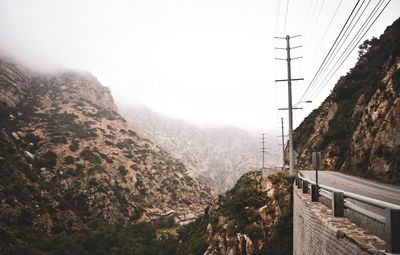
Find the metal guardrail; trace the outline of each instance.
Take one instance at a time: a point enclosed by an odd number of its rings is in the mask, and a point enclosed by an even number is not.
[[[332,213],[334,217],[344,217],[345,208],[356,212],[373,220],[383,224],[385,228],[387,251],[393,253],[400,252],[400,206],[398,205],[386,202],[349,192],[337,189],[329,186],[318,184],[318,188],[316,183],[308,179],[306,175],[300,177],[301,173],[299,172],[296,178],[296,183],[297,187],[302,189],[303,193],[310,193],[312,202],[318,202],[320,195],[332,201]],[[350,201],[352,200],[379,208],[380,208],[383,214],[377,213],[359,206]]]

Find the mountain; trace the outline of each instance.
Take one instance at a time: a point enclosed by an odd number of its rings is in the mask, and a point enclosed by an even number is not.
[[[1,122],[0,139],[0,252],[8,250],[27,242],[32,234],[50,234],[87,229],[92,222],[101,221],[105,224],[127,224],[143,222],[168,215],[174,217],[177,222],[189,222],[202,213],[211,199],[210,189],[201,182],[191,177],[184,164],[149,140],[143,137],[118,113],[109,89],[101,85],[94,76],[86,72],[76,71],[66,71],[49,74],[40,74],[31,72],[23,66],[5,58],[0,58],[0,118]]]
[[[395,183],[400,184],[400,54],[400,18],[386,29],[379,39],[375,38],[366,41],[360,46],[359,59],[355,66],[344,76],[339,79],[331,93],[322,104],[307,117],[294,132],[294,144],[298,157],[299,167],[310,168],[311,151],[321,151],[323,155],[323,166],[327,169],[333,169],[370,178],[389,183]]]
[[[59,233],[49,237],[36,236],[32,238],[34,241],[11,252],[6,255],[27,254],[97,254],[101,255],[114,254],[147,255],[174,255],[206,255],[273,254],[277,255],[292,254],[292,211],[291,198],[293,178],[282,172],[272,174],[268,176],[262,175],[261,171],[251,171],[242,176],[234,187],[207,208],[204,214],[195,221],[183,226],[177,225],[170,217],[156,221],[125,226],[117,225],[102,225],[89,229],[76,231],[71,233]]]
[[[246,131],[232,127],[224,127],[200,128],[196,126],[179,119],[174,119],[152,111],[148,108],[140,105],[132,106],[121,105],[119,108],[121,114],[148,138],[158,144],[164,149],[176,156],[192,171],[193,175],[198,176],[211,185],[217,192],[221,193],[233,187],[241,175],[245,173],[246,169],[250,169],[261,165],[262,161],[261,156],[261,142],[260,138]],[[276,162],[280,162],[277,150],[271,151],[267,149],[267,153],[265,156],[265,162],[267,166],[273,166]],[[276,139],[267,137],[267,148],[271,143],[277,144]]]

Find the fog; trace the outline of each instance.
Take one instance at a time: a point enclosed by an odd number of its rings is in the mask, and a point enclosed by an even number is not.
[[[278,107],[285,107],[287,103],[287,84],[276,84],[273,80],[286,78],[286,63],[273,60],[286,55],[273,47],[284,47],[284,42],[273,38],[277,36],[303,34],[298,38],[292,40],[292,45],[304,45],[302,49],[293,52],[293,56],[305,56],[300,60],[293,61],[293,78],[304,77],[305,82],[296,82],[293,86],[294,102],[299,99],[335,38],[356,1],[343,1],[329,31],[325,33],[335,8],[340,1],[308,1],[304,0],[290,1],[286,12],[287,1],[271,0],[235,0],[167,1],[163,0],[121,1],[0,0],[0,52],[25,62],[34,69],[84,69],[96,76],[102,84],[110,88],[118,104],[143,104],[158,112],[200,125],[231,125],[251,130],[275,132],[279,135],[280,117],[287,118],[287,112],[277,111]],[[314,102],[304,106],[303,111],[295,111],[295,126],[328,95],[338,77],[346,73],[357,59],[356,51],[316,98],[307,98]],[[399,16],[400,1],[392,1],[388,8],[365,37],[378,36]]]

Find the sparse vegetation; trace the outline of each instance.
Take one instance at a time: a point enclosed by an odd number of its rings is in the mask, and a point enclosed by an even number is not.
[[[62,232],[53,236],[47,236],[43,234],[29,237],[33,242],[6,254],[12,255],[47,254],[102,254],[106,255],[111,254],[152,255],[166,255],[175,254],[176,248],[178,244],[176,240],[172,239],[165,240],[157,238],[157,223],[142,223],[135,225],[124,226],[120,224],[110,225],[99,222],[97,223],[93,222],[90,229],[72,233]]]
[[[78,150],[79,148],[79,141],[75,139],[74,138],[71,142],[70,146],[69,147],[72,152],[74,152]]]
[[[122,177],[126,176],[126,175],[128,172],[125,166],[119,166],[118,169],[119,175]]]
[[[85,148],[87,149],[82,150],[80,154],[81,157],[86,160],[93,164],[100,164],[101,162],[101,158],[97,155],[91,151],[92,150]]]
[[[133,147],[131,146],[135,144],[133,140],[131,139],[124,139],[123,141],[118,143],[117,146],[118,148],[122,150],[123,149],[130,149]]]
[[[51,138],[51,142],[57,144],[66,144],[67,142],[67,140],[65,136],[54,136]]]
[[[74,164],[75,160],[76,159],[72,156],[70,155],[66,157],[65,156],[64,162],[67,164]]]
[[[88,169],[88,175],[91,175],[97,172],[98,173],[104,173],[105,171],[105,169],[100,165],[96,164],[96,165]]]
[[[56,166],[57,162],[57,154],[52,151],[48,151],[39,158],[40,159],[36,161],[36,165],[39,167],[42,167],[53,168]]]
[[[237,233],[245,234],[252,240],[253,244],[259,241],[265,244],[261,247],[254,246],[255,249],[253,254],[274,254],[283,255],[292,253],[292,208],[290,203],[291,185],[294,179],[285,173],[279,173],[268,176],[274,186],[274,198],[269,197],[265,191],[261,191],[261,179],[260,172],[252,172],[241,177],[233,189],[227,192],[226,196],[220,197],[216,211],[215,210],[210,213],[210,209],[207,208],[203,217],[188,225],[179,230],[179,235],[181,239],[181,243],[178,247],[177,254],[203,254],[210,245],[215,247],[215,252],[218,252],[219,245],[226,247],[233,247],[237,245],[235,239]],[[279,217],[277,225],[263,224],[258,209],[266,204],[268,212],[270,218]],[[210,223],[214,233],[218,233],[225,239],[230,240],[226,243],[215,243],[215,239],[209,242],[207,240],[206,228]],[[275,215],[275,206],[279,206],[282,214]]]
[[[393,83],[393,87],[394,91],[399,92],[400,90],[400,69],[396,69],[398,70],[394,71],[392,78]]]
[[[393,183],[400,183],[397,178],[393,178],[398,170],[390,171],[390,174],[382,174],[381,170],[389,165],[391,169],[396,163],[395,158],[387,154],[394,154],[395,146],[384,148],[390,138],[386,136],[385,132],[390,133],[395,132],[392,127],[388,126],[382,122],[390,122],[393,126],[397,125],[398,119],[395,113],[397,110],[395,102],[397,100],[400,86],[400,72],[398,68],[400,36],[400,19],[397,19],[380,37],[365,41],[359,48],[359,61],[347,74],[339,79],[331,93],[317,110],[313,111],[300,125],[294,132],[294,143],[296,150],[300,154],[299,163],[300,167],[310,167],[311,151],[322,151],[325,158],[324,167],[331,169],[340,170],[352,174]],[[379,148],[372,151],[370,145],[375,143]],[[329,106],[337,104],[337,112],[333,111]],[[375,152],[381,159],[376,161]],[[331,118],[328,123],[327,117]],[[390,89],[392,84],[393,91]]]

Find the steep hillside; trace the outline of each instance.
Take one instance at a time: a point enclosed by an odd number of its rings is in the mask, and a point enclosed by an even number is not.
[[[400,184],[400,44],[400,19],[391,24],[379,39],[375,38],[366,41],[360,47],[360,57],[355,67],[338,81],[332,92],[319,108],[313,111],[301,124],[295,131],[294,136],[295,149],[298,153],[300,167],[310,167],[311,151],[322,151],[325,168],[338,170],[377,179],[386,182]]]
[[[192,171],[195,176],[199,176],[203,179],[219,192],[224,192],[233,187],[236,182],[246,169],[250,169],[261,165],[261,155],[260,150],[261,146],[259,137],[240,129],[231,127],[211,128],[200,128],[181,120],[173,119],[154,112],[143,106],[120,106],[120,111],[123,116],[137,128],[143,132],[145,136],[154,141],[164,149],[177,156]],[[279,152],[268,149],[265,162],[267,166],[273,166],[279,159]],[[270,143],[274,144],[278,143],[276,139],[267,137],[267,148]]]
[[[291,192],[293,179],[285,173],[276,173],[269,176],[262,176],[260,171],[252,171],[241,177],[236,185],[216,202],[206,209],[204,215],[188,225],[179,226],[170,218],[128,226],[114,225],[110,226],[104,225],[95,226],[88,230],[57,234],[49,238],[38,236],[32,237],[33,242],[7,254],[9,255],[22,254],[113,254],[148,255],[162,254],[169,255],[173,254],[182,255],[208,255],[212,254],[219,255],[266,254],[283,255],[292,254],[292,219]]]
[[[159,217],[164,214],[175,215],[177,221],[189,221],[201,214],[211,198],[208,187],[189,176],[186,167],[179,161],[147,139],[141,137],[117,112],[110,91],[99,83],[96,78],[86,72],[65,72],[48,75],[40,75],[31,73],[19,65],[4,59],[0,59],[0,118],[1,122],[0,139],[0,251],[8,250],[24,241],[28,233],[43,233],[48,234],[85,229],[91,221],[101,220],[108,224],[121,223],[136,223]]]
[[[230,190],[215,203],[207,209],[205,215],[186,227],[181,233],[180,237],[182,241],[178,251],[182,254],[226,255],[253,254],[292,254],[292,217],[291,194],[293,179],[284,172],[280,172],[267,176],[263,176],[260,171],[252,171],[242,176],[231,190]]]

